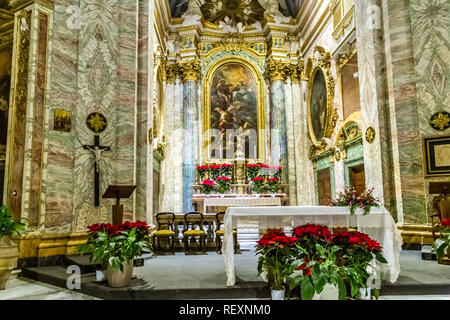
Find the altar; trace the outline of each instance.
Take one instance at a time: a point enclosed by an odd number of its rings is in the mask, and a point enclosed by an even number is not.
[[[302,207],[272,207],[246,208],[240,207],[236,208],[228,208],[224,217],[224,228],[223,257],[227,279],[227,286],[231,286],[235,285],[236,279],[234,263],[233,240],[232,230],[237,228],[239,233],[239,228],[242,223],[247,223],[250,221],[257,223],[260,229],[275,228],[284,228],[286,233],[290,233],[293,228],[309,223],[314,224],[325,225],[331,228],[355,228],[359,231],[367,234],[373,239],[379,242],[383,249],[383,255],[389,263],[381,264],[377,263],[382,279],[394,283],[396,282],[400,272],[400,266],[399,259],[403,241],[400,233],[392,217],[384,207],[376,208],[371,208],[370,214],[366,215],[357,211],[355,215],[351,215],[349,209],[345,207],[304,206]]]

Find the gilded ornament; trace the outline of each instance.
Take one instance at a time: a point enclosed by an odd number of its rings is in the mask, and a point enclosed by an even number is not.
[[[374,128],[373,127],[369,127],[366,131],[365,138],[366,136],[366,141],[370,144],[372,144],[375,140],[376,133]]]
[[[450,127],[450,113],[443,111],[435,114],[431,117],[430,122],[431,127],[437,130],[441,131],[445,130]]]
[[[267,63],[266,70],[266,74],[268,78],[272,81],[275,81],[280,80],[285,82],[290,72],[289,72],[291,67],[290,63],[279,60],[276,60],[272,59]]]
[[[341,159],[341,154],[339,150],[336,150],[335,155],[335,159],[338,163]]]
[[[183,82],[191,80],[194,81],[198,81],[200,76],[200,70],[201,70],[199,61],[195,60],[192,61],[178,64],[179,72],[181,76],[181,78]]]
[[[101,113],[97,112],[92,112],[94,113],[89,114],[87,118],[86,123],[89,129],[95,133],[97,133],[97,134],[102,132],[106,129],[107,125],[107,121],[106,119]]]

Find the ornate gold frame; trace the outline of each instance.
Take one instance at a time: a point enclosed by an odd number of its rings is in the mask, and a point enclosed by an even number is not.
[[[323,139],[318,140],[315,135],[312,125],[311,114],[310,109],[311,97],[314,79],[318,71],[322,71],[324,75],[325,79],[327,95],[327,111],[325,127],[324,132],[324,138],[330,138],[333,132],[336,122],[334,119],[334,112],[333,108],[334,98],[334,82],[332,87],[330,84],[330,79],[327,70],[320,66],[316,66],[311,74],[309,82],[308,95],[307,108],[308,122],[308,126],[311,139],[314,145],[319,145]],[[333,81],[331,78],[331,82]]]
[[[213,63],[207,72],[203,84],[203,116],[204,120],[203,125],[203,161],[207,162],[211,160],[210,153],[211,152],[210,147],[211,136],[209,131],[211,118],[210,109],[210,100],[212,79],[217,69],[228,63],[233,63],[240,64],[248,68],[252,73],[255,78],[257,87],[257,114],[258,134],[257,132],[258,140],[258,159],[248,159],[251,160],[256,160],[265,161],[265,147],[266,143],[265,134],[265,103],[264,88],[265,84],[264,79],[257,65],[250,61],[238,56],[229,57],[229,56],[218,60]],[[232,159],[220,159],[223,160],[234,160]]]
[[[317,147],[322,145],[324,141],[324,138],[331,138],[338,119],[337,111],[334,107],[335,83],[331,71],[331,54],[321,47],[316,47],[312,56],[308,60],[306,71],[306,76],[308,80],[308,91],[307,110],[309,134],[313,144]],[[323,73],[325,80],[327,96],[327,112],[324,132],[324,136],[320,141],[316,137],[312,125],[310,109],[311,95],[315,77],[319,69]]]

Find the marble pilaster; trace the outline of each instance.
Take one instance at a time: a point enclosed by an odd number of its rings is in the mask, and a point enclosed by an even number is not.
[[[184,132],[182,142],[183,140],[183,145],[182,149],[183,159],[182,163],[183,167],[182,173],[183,179],[183,206],[182,208],[183,212],[193,211],[192,200],[193,191],[192,186],[195,182],[196,176],[196,164],[199,139],[198,130],[199,122],[197,110],[198,106],[197,105],[198,101],[197,97],[198,86],[197,81],[188,79],[183,84],[183,130]]]
[[[173,139],[174,139],[172,152],[173,156],[174,169],[173,177],[174,175],[173,183],[174,187],[173,198],[173,207],[175,213],[183,213],[182,203],[183,205],[183,174],[182,170],[183,156],[183,139],[184,135],[183,126],[183,84],[180,78],[175,79],[174,90],[175,94],[174,97],[174,127],[175,129]]]
[[[360,86],[360,92],[362,119],[362,131],[364,136],[369,127],[375,129],[376,134],[373,143],[367,142],[367,139],[363,139],[366,182],[366,188],[374,188],[374,196],[381,200],[393,216],[397,218],[397,209],[395,205],[395,198],[392,179],[390,136],[388,116],[385,110],[385,88],[384,77],[385,67],[383,51],[382,34],[382,30],[375,28],[373,24],[369,23],[368,16],[368,10],[369,6],[374,6],[380,9],[381,1],[375,0],[355,0],[355,18],[357,43]]]
[[[287,144],[286,121],[286,110],[285,83],[281,80],[272,80],[271,85],[271,126],[271,161],[273,165],[283,165],[284,181],[288,182],[288,157]]]
[[[285,94],[286,108],[286,130],[288,157],[288,177],[289,203],[292,207],[297,204],[296,176],[295,146],[294,135],[294,121],[293,108],[294,104],[293,95],[294,85],[291,81],[291,79],[287,79]]]

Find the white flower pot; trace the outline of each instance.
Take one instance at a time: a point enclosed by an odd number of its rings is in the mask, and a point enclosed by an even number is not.
[[[256,194],[256,198],[260,198],[262,196],[260,194]]]
[[[225,196],[225,194],[221,194],[221,198],[224,198]]]
[[[274,300],[285,300],[285,290],[271,290],[271,299]]]
[[[271,193],[271,197],[274,198],[276,197],[276,194],[275,193]]]
[[[360,291],[361,296],[361,300],[371,300],[371,288],[361,288]]]
[[[129,262],[131,263],[126,263],[126,261],[123,265],[123,273],[120,269],[118,270],[112,270],[111,266],[109,264],[106,271],[106,276],[108,281],[108,285],[111,287],[116,288],[128,286],[131,280],[133,273],[133,261]]]
[[[312,300],[339,300],[339,291],[337,287],[331,284],[327,283],[324,288],[322,292],[319,294],[315,293]]]

